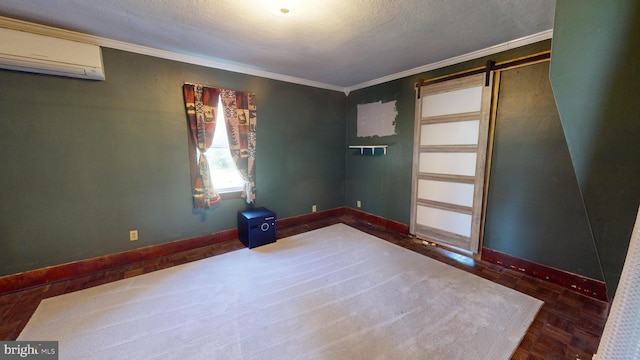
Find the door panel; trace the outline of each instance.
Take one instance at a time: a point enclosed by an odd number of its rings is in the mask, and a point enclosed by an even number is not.
[[[479,120],[472,120],[468,121],[464,121],[439,123],[434,123],[422,125],[421,134],[423,135],[420,140],[420,145],[449,145],[472,144],[477,144],[478,140]]]
[[[476,167],[476,153],[454,153],[432,152],[425,152],[420,154],[419,171],[425,173],[445,174],[458,175],[474,176]]]
[[[423,98],[422,117],[429,117],[470,112],[478,112],[481,108],[482,86],[476,86],[454,90],[428,95]]]
[[[410,232],[420,238],[445,245],[452,246],[475,253],[479,252],[479,238],[481,218],[488,129],[492,87],[485,85],[485,74],[479,74],[420,87],[418,94],[422,94],[416,103],[416,115],[411,220]]]
[[[422,225],[436,229],[439,229],[456,234],[468,237],[471,235],[471,215],[461,213],[454,211],[450,211],[422,205],[418,205],[417,210],[417,222]]]
[[[418,184],[418,198],[422,199],[453,204],[470,207],[473,207],[473,202],[474,188],[473,184],[468,184],[452,182],[440,181],[423,179],[419,179]]]

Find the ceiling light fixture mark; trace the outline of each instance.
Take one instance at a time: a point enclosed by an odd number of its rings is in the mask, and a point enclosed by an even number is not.
[[[279,16],[286,16],[286,17],[298,15],[301,9],[301,3],[297,0],[266,0],[264,3],[269,12]]]

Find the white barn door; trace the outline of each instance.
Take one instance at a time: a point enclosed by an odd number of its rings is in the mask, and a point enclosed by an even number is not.
[[[419,97],[416,103],[416,111],[410,232],[419,238],[447,246],[451,246],[475,253],[479,252],[479,244],[483,197],[487,144],[492,88],[492,81],[488,82],[490,86],[485,86],[485,74],[479,74],[423,86],[418,91]]]

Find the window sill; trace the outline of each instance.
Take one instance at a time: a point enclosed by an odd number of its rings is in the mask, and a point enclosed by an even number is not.
[[[224,191],[218,190],[218,192],[222,200],[232,199],[241,198],[242,190],[232,190]]]

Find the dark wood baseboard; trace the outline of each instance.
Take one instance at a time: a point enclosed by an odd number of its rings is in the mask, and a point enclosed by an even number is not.
[[[354,217],[368,223],[402,234],[409,234],[409,226],[406,224],[384,218],[380,216],[364,212],[360,210],[348,207],[341,207],[333,209],[287,218],[277,220],[277,224],[278,228],[284,228],[301,225],[320,220],[330,218],[338,218],[345,215]]]
[[[372,214],[361,211],[353,208],[345,207],[344,210],[345,215],[349,215],[370,223],[376,225],[383,227],[389,230],[397,232],[403,234],[409,234],[409,226],[406,224],[391,220]]]
[[[237,229],[232,229],[215,233],[177,241],[145,247],[123,252],[48,267],[0,277],[0,294],[69,279],[89,274],[164,256],[191,250],[223,242],[238,239]]]
[[[118,253],[37,269],[0,277],[0,294],[6,293],[78,277],[90,274],[161,257],[238,239],[238,233],[237,228],[206,235],[140,248]],[[345,207],[333,209],[290,218],[278,219],[277,224],[278,228],[294,226],[331,217],[339,217],[345,214]]]
[[[595,299],[608,302],[606,287],[604,282],[588,278],[544,265],[487,248],[483,246],[481,254],[481,260],[496,264],[526,274],[530,276],[550,282],[571,290],[578,292]]]
[[[311,213],[298,216],[279,219],[277,219],[277,228],[283,228],[301,225],[312,222],[328,218],[337,217],[344,215],[344,207],[337,208]]]
[[[128,251],[24,272],[0,277],[0,294],[6,293],[86,275],[115,268],[182,252],[231,241],[238,239],[238,232],[236,228],[215,233],[182,240],[135,249]],[[604,282],[583,277],[486,248],[482,248],[481,259],[564,287],[602,301],[608,301]],[[409,225],[388,219],[356,209],[347,207],[338,208],[276,220],[279,229],[301,225],[328,218],[338,218],[342,216],[349,216],[380,227],[402,234],[409,234]]]

